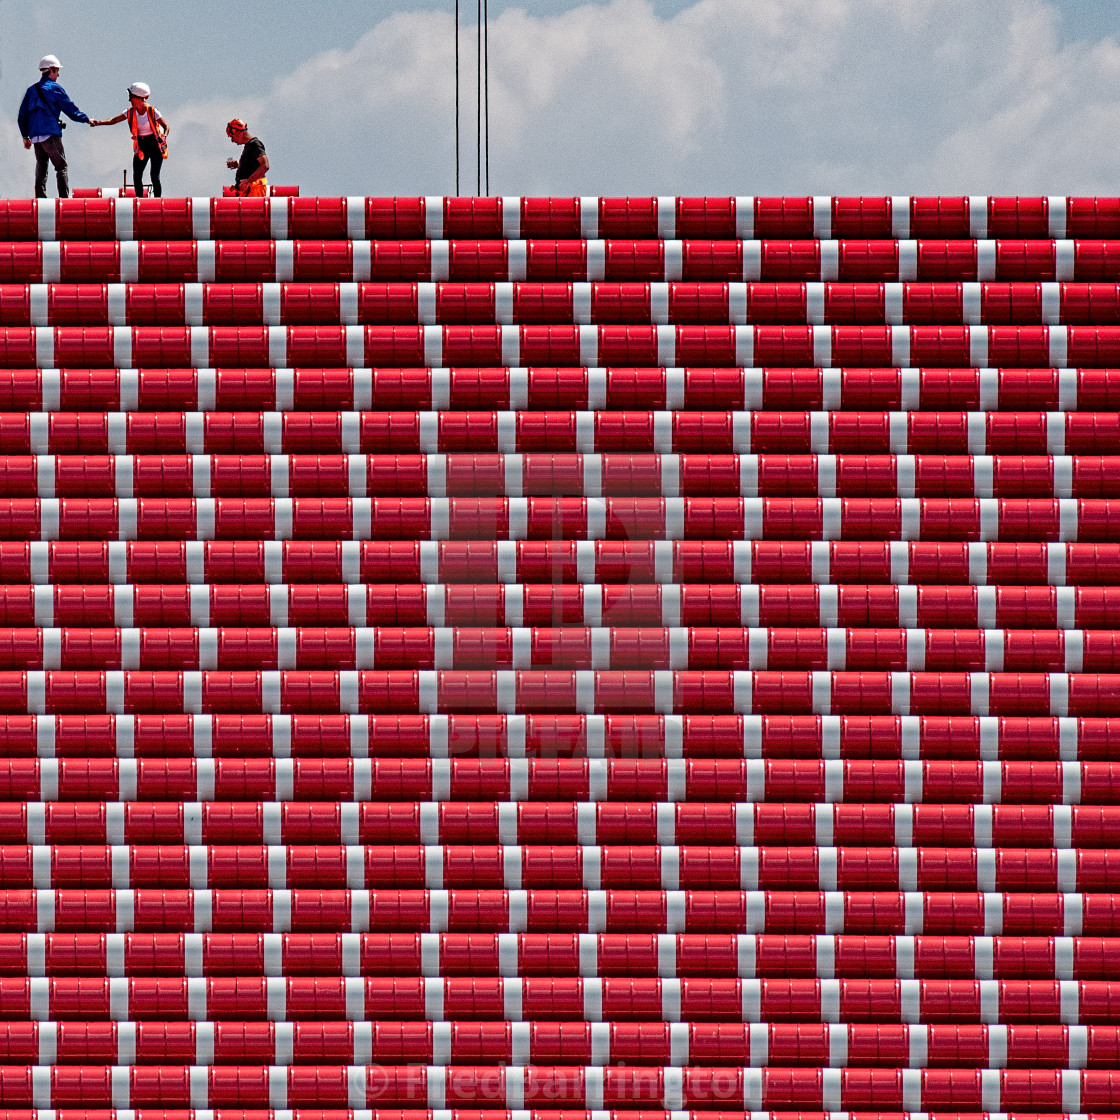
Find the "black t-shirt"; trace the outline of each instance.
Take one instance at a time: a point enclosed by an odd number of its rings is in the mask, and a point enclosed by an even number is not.
[[[252,175],[257,170],[261,155],[265,155],[265,147],[262,141],[256,137],[252,137],[244,144],[237,171],[236,179],[238,183]]]

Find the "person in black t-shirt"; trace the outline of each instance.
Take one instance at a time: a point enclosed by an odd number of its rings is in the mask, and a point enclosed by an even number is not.
[[[269,169],[269,163],[263,142],[250,134],[245,121],[235,118],[228,123],[226,129],[227,134],[233,143],[241,145],[243,149],[239,160],[228,160],[226,166],[237,171],[234,188],[237,195],[247,197],[262,197],[267,195],[267,180],[266,175]]]

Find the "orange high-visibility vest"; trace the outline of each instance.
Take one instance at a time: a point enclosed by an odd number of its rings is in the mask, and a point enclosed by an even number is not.
[[[167,159],[168,147],[166,137],[166,126],[162,120],[155,118],[153,107],[147,106],[146,111],[152,130],[152,134],[157,138],[162,158]],[[130,105],[127,111],[127,119],[131,131],[135,153],[142,161],[146,155],[141,150],[139,145],[138,124],[138,114]]]

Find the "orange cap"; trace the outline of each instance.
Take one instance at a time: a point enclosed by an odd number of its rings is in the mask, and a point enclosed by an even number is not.
[[[245,121],[239,118],[235,118],[228,122],[226,128],[227,136],[232,137],[235,132],[240,131],[247,131],[248,127]]]

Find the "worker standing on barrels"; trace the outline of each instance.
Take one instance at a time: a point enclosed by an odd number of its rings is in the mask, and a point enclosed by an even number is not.
[[[238,117],[228,122],[226,130],[227,135],[233,143],[241,145],[243,149],[239,160],[227,160],[227,167],[236,170],[234,189],[236,194],[243,197],[265,197],[268,192],[268,182],[266,176],[269,169],[269,163],[263,142],[258,138],[250,134],[246,122]]]
[[[157,198],[163,196],[160,175],[163,161],[167,158],[168,147],[166,137],[171,129],[159,111],[149,104],[150,88],[145,82],[134,82],[128,87],[129,109],[112,118],[92,121],[93,126],[110,126],[127,120],[132,134],[134,152],[133,165],[133,183],[137,197],[144,196],[143,179],[145,166],[150,167],[151,194]]]
[[[62,130],[65,126],[59,118],[63,113],[75,121],[92,124],[88,116],[73,103],[57,80],[61,69],[61,63],[55,55],[46,55],[39,61],[40,81],[27,89],[18,113],[18,123],[26,150],[34,147],[36,160],[35,185],[35,198],[45,198],[48,162],[55,167],[58,195],[61,199],[69,197],[68,167],[62,137]]]

